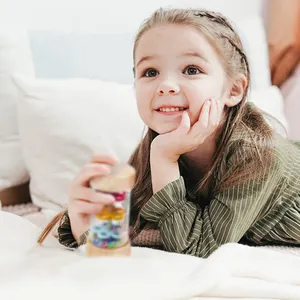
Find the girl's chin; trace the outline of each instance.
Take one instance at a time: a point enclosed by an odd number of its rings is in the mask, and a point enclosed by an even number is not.
[[[154,131],[160,135],[166,134],[171,132],[177,129],[177,127],[173,126],[173,127],[157,128],[153,129]]]
[[[173,129],[166,130],[158,134],[166,134],[171,132],[175,130],[177,128]]]

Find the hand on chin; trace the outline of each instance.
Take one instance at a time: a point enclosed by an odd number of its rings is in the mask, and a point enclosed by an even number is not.
[[[220,102],[214,99],[209,99],[203,105],[197,122],[191,127],[189,115],[187,111],[183,111],[179,126],[172,128],[166,128],[166,130],[161,130],[161,133],[152,141],[151,148],[151,152],[162,156],[171,161],[177,161],[180,155],[191,151],[195,149],[204,142],[206,138],[214,132],[220,123],[222,115],[222,111]]]

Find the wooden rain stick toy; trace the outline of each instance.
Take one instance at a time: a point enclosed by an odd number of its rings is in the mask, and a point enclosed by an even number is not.
[[[134,168],[128,164],[118,164],[112,167],[110,175],[97,177],[93,178],[90,182],[90,187],[96,191],[104,193],[108,193],[114,196],[116,201],[112,204],[104,206],[100,212],[91,217],[90,226],[90,230],[86,245],[86,256],[130,256],[131,248],[129,237],[129,224],[130,202],[130,194],[134,184],[136,173]]]

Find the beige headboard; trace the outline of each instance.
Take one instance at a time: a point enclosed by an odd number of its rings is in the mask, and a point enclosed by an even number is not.
[[[269,48],[270,63],[270,67],[272,78],[272,84],[279,86],[293,73],[300,60],[300,0],[269,0],[266,8],[267,14],[267,32]]]
[[[0,200],[2,204],[2,206],[14,205],[24,203],[30,202],[31,201],[30,197],[29,188],[29,183],[26,183],[21,185],[12,187],[7,189],[3,190],[0,191]]]

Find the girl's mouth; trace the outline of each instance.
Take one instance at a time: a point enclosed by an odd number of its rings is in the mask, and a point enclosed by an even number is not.
[[[181,107],[161,107],[155,110],[157,111],[157,112],[164,115],[172,115],[182,113],[183,111],[188,109],[189,108]]]

